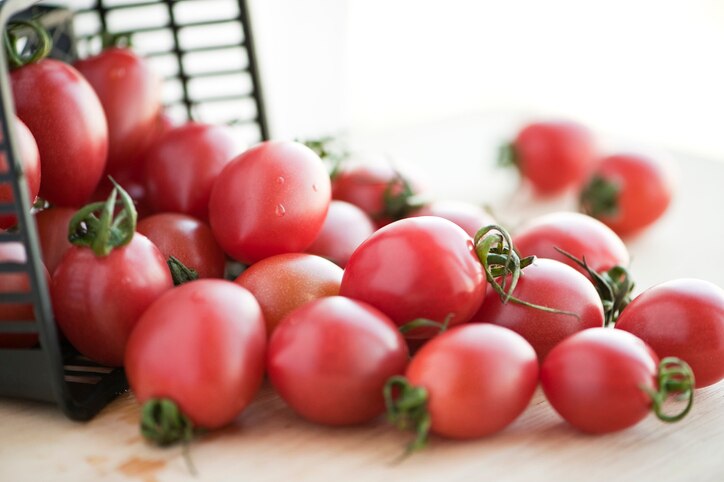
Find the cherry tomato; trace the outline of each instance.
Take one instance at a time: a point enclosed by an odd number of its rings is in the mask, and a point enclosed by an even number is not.
[[[270,341],[267,362],[267,370],[272,383],[281,396],[295,412],[312,421],[330,425],[348,425],[367,422],[384,412],[383,388],[387,379],[404,371],[408,356],[405,343],[395,326],[385,315],[367,304],[336,296],[314,300],[291,312],[276,329]]]
[[[603,222],[621,236],[629,236],[638,232],[654,223],[664,214],[671,202],[674,190],[672,175],[664,164],[644,155],[636,154],[618,154],[604,158],[600,163],[592,178],[581,194],[581,210]]]
[[[47,59],[13,70],[10,75],[17,115],[27,126],[34,136],[40,154],[42,177],[39,195],[53,204],[76,207],[86,202],[95,189],[105,169],[108,149],[108,128],[101,103],[92,88],[79,72],[69,65],[52,59]]]
[[[132,197],[139,219],[147,216],[152,213],[146,194],[146,188],[145,184],[142,180],[142,176],[138,171],[130,170],[120,170],[113,175],[112,179],[122,187]],[[100,182],[96,190],[91,197],[91,201],[103,201],[107,199],[114,186],[111,177],[104,177]]]
[[[513,331],[493,325],[464,325],[450,330],[437,336],[424,345],[412,359],[406,371],[407,382],[413,387],[425,388],[431,432],[445,437],[457,439],[471,439],[486,436],[502,430],[517,418],[529,404],[538,382],[538,364],[535,352],[528,342]]]
[[[84,355],[100,363],[112,366],[122,366],[127,339],[140,317],[149,305],[164,292],[173,287],[173,282],[166,262],[159,250],[147,237],[136,233],[129,244],[112,250],[107,256],[99,257],[90,248],[73,246],[66,252],[54,273],[51,284],[51,294],[55,318],[62,331],[74,347]]]
[[[333,179],[332,192],[333,199],[349,202],[359,207],[380,227],[408,216],[417,206],[414,201],[414,196],[419,196],[421,189],[419,183],[409,177],[407,173],[403,174],[388,163],[375,162],[366,164],[358,163],[350,164],[343,166]]]
[[[413,216],[436,216],[444,218],[453,222],[462,228],[471,237],[475,237],[476,233],[483,227],[497,223],[492,216],[486,212],[483,208],[475,204],[459,201],[435,201],[424,206],[413,214]]]
[[[343,272],[341,268],[330,261],[314,255],[299,253],[288,253],[268,257],[250,266],[234,282],[247,289],[255,296],[263,311],[269,337],[281,321],[288,313],[305,303],[314,299],[338,294]]]
[[[652,393],[659,392],[659,359],[652,349],[636,336],[621,330],[602,328],[592,328],[578,333],[568,338],[553,349],[543,363],[541,369],[541,385],[548,400],[556,411],[570,424],[583,431],[593,433],[606,433],[625,429],[641,421],[652,409]]]
[[[137,161],[150,144],[161,108],[161,80],[143,59],[127,48],[114,47],[106,49],[99,54],[74,63],[74,67],[84,76],[94,89],[103,107],[108,124],[108,152],[107,171],[115,176],[118,169],[129,168],[131,162]]]
[[[543,215],[531,220],[519,228],[513,236],[514,245],[523,257],[534,255],[540,258],[550,258],[564,263],[586,274],[576,263],[556,250],[555,248],[561,249],[580,259],[584,258],[589,267],[596,272],[606,271],[615,266],[627,267],[629,263],[629,253],[622,240],[610,229],[600,222],[586,215],[572,212],[556,212]]]
[[[18,143],[17,149],[28,190],[28,199],[30,204],[33,204],[39,192],[41,176],[39,154],[37,145],[30,131],[21,120],[15,117],[16,139]],[[12,187],[8,184],[0,184],[0,203],[9,203],[13,201]],[[15,215],[2,215],[0,218],[0,229],[6,229],[13,226],[17,223],[17,219]],[[7,161],[4,155],[0,155],[0,172],[7,172],[9,168]]]
[[[554,260],[538,259],[531,265],[522,270],[522,274],[513,294],[515,298],[537,305],[562,311],[567,313],[554,313],[519,304],[511,300],[504,304],[496,292],[489,290],[481,309],[473,316],[473,321],[496,324],[511,329],[524,337],[535,349],[539,359],[543,360],[550,350],[561,341],[572,334],[587,328],[604,326],[604,313],[600,297],[590,281],[570,267]]]
[[[300,143],[279,141],[266,141],[248,150],[232,161],[223,171],[214,185],[209,206],[210,223],[217,240],[227,254],[244,263],[251,263],[276,254],[305,251],[318,235],[324,222],[330,202],[330,181],[324,166],[318,156],[311,150]]]
[[[144,178],[149,205],[156,212],[176,212],[190,215],[202,220],[208,220],[208,206],[213,184],[220,172],[240,152],[237,143],[230,128],[226,126],[201,124],[192,122],[173,129],[162,136],[147,153],[144,160]]]
[[[167,259],[172,256],[178,259],[187,267],[195,270],[201,278],[223,278],[225,269],[226,257],[214,238],[210,228],[206,223],[187,215],[175,213],[161,213],[146,218],[140,221],[137,226],[137,231],[146,236],[158,247],[162,255]]]
[[[371,236],[354,252],[345,269],[340,291],[341,295],[367,302],[387,315],[398,325],[403,325],[418,318],[424,318],[440,322],[451,316],[449,323],[453,325],[464,323],[475,314],[483,300],[487,283],[483,269],[474,249],[473,241],[459,226],[443,218],[429,216],[408,218],[390,224],[378,230]],[[428,338],[434,333],[430,330],[414,330],[406,335],[410,338]]]
[[[0,325],[5,321],[27,321],[31,322],[36,319],[32,303],[0,303]],[[27,273],[1,272],[0,277],[0,293],[28,293],[31,289]],[[0,333],[0,348],[30,348],[38,343],[38,333]],[[0,242],[0,263],[26,263],[26,255],[24,246],[20,243],[14,242]],[[49,283],[49,276],[46,269],[42,269]]]
[[[129,340],[125,360],[125,367],[130,385],[138,401],[144,403],[154,399],[169,399],[176,403],[182,412],[197,427],[212,429],[221,427],[233,421],[254,397],[262,382],[266,344],[263,318],[258,303],[248,291],[228,281],[222,280],[196,280],[172,289],[156,300],[142,315]]]
[[[307,252],[327,258],[344,268],[352,254],[360,244],[376,230],[375,226],[367,214],[355,205],[343,201],[331,200],[328,212],[321,230],[314,242],[307,248]]]
[[[616,324],[616,328],[630,332],[645,341],[661,358],[673,356],[684,360],[690,365],[695,375],[697,388],[708,386],[719,382],[724,376],[724,290],[710,282],[694,279],[678,279],[659,284],[648,289],[635,298],[623,311]]]
[[[41,248],[43,261],[49,272],[53,273],[65,253],[72,245],[68,240],[68,233],[70,220],[77,211],[71,208],[57,207],[49,207],[35,214],[35,216]]]
[[[572,187],[579,188],[595,166],[596,156],[596,147],[592,134],[582,125],[572,122],[535,122],[527,125],[520,131],[511,145],[512,162],[517,166],[523,178],[529,182],[538,194],[546,196],[559,194]]]

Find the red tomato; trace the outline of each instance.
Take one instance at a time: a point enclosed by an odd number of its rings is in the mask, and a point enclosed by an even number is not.
[[[91,86],[74,67],[55,60],[47,59],[22,67],[10,73],[17,115],[27,126],[34,136],[40,153],[42,178],[39,195],[53,204],[75,207],[86,202],[95,189],[105,169],[108,146],[108,129],[102,106]]]
[[[636,154],[619,154],[606,157],[601,162],[589,183],[581,194],[581,210],[600,220],[621,236],[628,236],[636,233],[652,224],[664,214],[671,202],[673,195],[673,177],[664,164],[644,155]]]
[[[174,401],[196,427],[211,429],[222,427],[233,421],[250,402],[259,388],[263,378],[266,343],[263,317],[257,302],[247,290],[225,280],[196,280],[172,289],[156,300],[142,315],[129,340],[125,360],[125,367],[131,389],[140,403],[165,398]]]
[[[95,91],[103,107],[108,124],[108,154],[107,171],[114,175],[118,169],[130,168],[130,163],[137,160],[150,144],[161,108],[161,80],[144,60],[127,48],[112,47],[105,50],[99,54],[74,63],[74,67],[86,78]]]
[[[190,216],[176,213],[160,213],[139,221],[136,231],[146,236],[159,248],[162,255],[167,259],[172,256],[178,259],[187,267],[195,270],[201,278],[223,278],[225,269],[226,257],[214,238],[210,227],[205,223]]]
[[[426,388],[428,395],[427,407],[431,423],[430,431],[441,436],[458,439],[469,439],[481,437],[500,431],[516,419],[528,406],[538,382],[538,364],[534,350],[521,336],[509,330],[491,325],[464,325],[447,331],[432,339],[413,357],[406,371],[406,377],[411,385]]]
[[[455,325],[467,322],[478,309],[484,297],[487,283],[483,269],[474,249],[473,241],[460,227],[445,219],[436,217],[413,217],[394,222],[378,230],[371,236],[354,252],[345,269],[340,291],[341,295],[367,302],[387,315],[398,325],[403,325],[418,318],[425,318],[442,323],[451,314],[450,324]],[[412,331],[405,336],[411,338],[429,338],[434,332],[429,329]]]
[[[35,321],[35,315],[32,303],[0,303],[0,325],[5,321]],[[28,274],[7,272],[8,273],[0,273],[0,293],[28,293],[31,289]],[[0,348],[30,348],[38,343],[38,333],[4,333],[0,332]],[[14,242],[0,242],[0,263],[24,263],[26,259],[25,247],[20,243]],[[43,268],[47,283],[49,279],[48,271]]]
[[[285,316],[294,309],[314,299],[338,294],[343,272],[341,268],[330,261],[314,255],[299,253],[288,253],[268,257],[250,266],[234,282],[247,289],[255,296],[263,312],[269,337]]]
[[[173,282],[165,260],[156,246],[144,236],[136,233],[129,244],[112,250],[108,256],[98,257],[90,248],[73,246],[66,252],[54,273],[51,285],[51,294],[56,321],[64,334],[75,348],[84,355],[100,363],[112,366],[122,366],[127,339],[141,315],[151,303],[164,292],[173,287]]]
[[[534,255],[540,258],[548,258],[562,262],[585,274],[582,268],[570,259],[559,252],[554,248],[561,249],[580,259],[584,258],[591,269],[597,272],[604,272],[617,265],[627,267],[629,263],[629,253],[623,242],[615,233],[600,222],[586,215],[570,212],[556,212],[534,218],[519,228],[513,237],[513,244],[523,257]]]
[[[571,122],[537,122],[526,125],[519,133],[511,145],[513,161],[520,171],[523,178],[529,181],[538,194],[547,196],[559,194],[569,188],[580,186],[595,166],[596,156],[596,147],[592,134],[582,125]]]
[[[392,165],[385,163],[373,163],[369,164],[354,164],[344,165],[333,179],[332,194],[333,199],[349,202],[359,207],[380,227],[405,217],[419,206],[411,198],[418,195],[421,189],[417,182],[396,170]]]
[[[53,273],[65,253],[72,245],[68,240],[68,233],[70,220],[75,214],[77,210],[71,208],[57,207],[50,207],[39,212],[35,216],[43,260],[49,272]]]
[[[441,217],[453,222],[462,228],[470,237],[474,238],[477,232],[483,227],[497,223],[492,216],[486,212],[483,208],[475,204],[459,201],[436,201],[424,206],[413,214],[413,216],[436,216]]]
[[[113,175],[113,180],[117,182],[132,198],[139,218],[143,218],[151,214],[152,210],[148,202],[145,185],[141,179],[141,174],[132,170],[121,170]],[[105,201],[108,197],[113,189],[114,185],[109,177],[104,177],[100,182],[96,190],[91,197],[91,201]]]
[[[332,425],[348,425],[367,422],[384,412],[383,388],[388,377],[402,373],[407,363],[408,355],[405,343],[395,326],[385,315],[367,304],[337,296],[317,299],[304,305],[287,315],[271,337],[267,359],[267,368],[270,379],[282,398],[300,415],[314,422]]]
[[[321,230],[314,242],[307,248],[307,252],[327,258],[344,268],[352,254],[360,244],[375,231],[375,226],[367,214],[355,205],[343,201],[331,200],[328,212]]]
[[[39,154],[37,145],[30,131],[24,123],[15,117],[15,127],[17,146],[17,152],[19,156],[23,172],[27,184],[29,205],[34,202],[39,192],[41,176]],[[0,203],[10,203],[14,199],[11,185],[9,184],[0,184]],[[6,229],[12,227],[17,223],[17,219],[15,215],[2,215],[0,218],[0,229]],[[9,168],[5,155],[0,154],[0,172],[7,172]]]
[[[513,296],[530,303],[567,312],[573,314],[553,313],[518,304],[512,301],[503,304],[498,294],[490,289],[480,310],[472,319],[477,322],[491,323],[509,328],[523,336],[535,349],[539,359],[543,360],[550,350],[561,341],[572,334],[587,328],[604,326],[604,314],[600,297],[591,282],[585,277],[568,266],[556,261],[547,259],[539,259],[523,270]]]
[[[305,251],[318,235],[324,222],[330,202],[330,181],[324,165],[315,153],[301,143],[278,141],[266,141],[248,150],[232,161],[223,171],[214,185],[209,208],[211,227],[219,243],[228,255],[244,263],[251,263],[276,254]]]
[[[643,340],[662,358],[673,356],[684,360],[690,365],[695,375],[697,389],[719,382],[724,376],[724,290],[709,282],[695,279],[678,279],[659,284],[648,289],[635,298],[623,311],[616,324],[616,328],[630,332]]]
[[[653,350],[640,339],[629,333],[619,330],[603,328],[595,328],[580,332],[568,338],[553,349],[543,363],[541,369],[541,384],[547,398],[555,410],[570,424],[583,431],[593,433],[606,433],[621,430],[634,425],[644,418],[652,410],[652,399],[648,391],[657,392],[657,375],[659,360]]]
[[[146,194],[150,206],[156,212],[178,212],[193,216],[204,221],[208,220],[208,209],[209,199],[214,182],[221,171],[240,152],[230,127],[195,123],[187,123],[168,132],[157,141],[146,155],[144,161],[144,178],[147,190]]]

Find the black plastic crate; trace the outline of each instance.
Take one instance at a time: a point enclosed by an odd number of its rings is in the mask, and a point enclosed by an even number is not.
[[[232,123],[240,139],[249,144],[269,138],[263,103],[246,0],[67,0],[63,2],[40,2],[36,0],[0,0],[0,27],[3,31],[11,18],[36,19],[50,31],[55,46],[51,56],[68,61],[99,51],[100,32],[133,34],[135,51],[145,56],[164,77],[164,101],[168,114],[178,122],[189,119],[213,123]],[[38,333],[40,343],[29,349],[0,348],[0,395],[54,402],[72,419],[88,420],[128,386],[122,369],[103,367],[81,356],[67,344],[62,344],[54,322],[47,284],[43,271],[36,227],[27,196],[27,188],[16,152],[13,128],[7,120],[12,118],[14,110],[9,82],[6,55],[0,52],[0,156],[6,160],[7,169],[0,172],[0,185],[11,185],[15,203],[0,204],[0,213],[15,213],[18,219],[17,229],[0,233],[0,243],[22,243],[26,253],[26,263],[0,262],[0,275],[27,275],[30,287],[28,292],[0,293],[0,304],[32,303],[35,315],[33,320],[0,321],[0,336]]]

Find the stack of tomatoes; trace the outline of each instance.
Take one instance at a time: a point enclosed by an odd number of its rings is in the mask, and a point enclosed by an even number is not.
[[[524,129],[510,148],[522,173],[545,194],[576,185],[583,191],[613,191],[614,214],[600,215],[603,223],[583,213],[554,213],[532,220],[511,235],[478,206],[456,201],[426,202],[419,183],[390,165],[342,163],[319,143],[268,141],[242,151],[227,127],[191,122],[174,127],[162,113],[159,81],[141,58],[126,48],[112,47],[73,66],[39,56],[20,60],[11,77],[19,122],[14,124],[32,198],[39,194],[47,206],[36,214],[57,324],[70,343],[84,355],[103,364],[125,367],[132,390],[142,406],[143,435],[162,445],[191,438],[196,428],[213,429],[231,423],[254,398],[266,374],[280,396],[305,419],[333,426],[366,423],[387,412],[392,423],[418,431],[411,448],[422,447],[429,433],[464,439],[489,435],[506,427],[525,410],[539,382],[552,406],[571,424],[588,432],[607,432],[632,426],[652,410],[667,422],[681,418],[690,409],[694,389],[716,383],[724,377],[724,290],[700,280],[677,280],[650,288],[632,301],[628,251],[617,234],[643,228],[654,216],[633,213],[626,196],[635,181],[618,171],[632,156],[613,156],[596,163],[588,134],[579,126],[541,123]],[[228,259],[247,266],[237,278],[224,279]],[[662,407],[670,394],[687,399],[675,414]],[[583,203],[594,215],[598,200]]]

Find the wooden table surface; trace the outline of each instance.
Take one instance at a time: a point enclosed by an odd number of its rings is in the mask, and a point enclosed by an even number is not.
[[[485,480],[496,481],[563,480],[580,481],[724,481],[724,382],[697,392],[693,412],[680,424],[666,425],[651,416],[632,429],[604,436],[589,436],[572,429],[557,416],[539,391],[522,417],[500,434],[476,441],[458,442],[432,437],[428,449],[396,464],[396,459],[410,436],[387,427],[383,420],[363,427],[336,429],[306,423],[287,408],[268,385],[263,388],[255,402],[229,428],[205,435],[189,446],[199,475],[190,475],[180,448],[160,449],[145,444],[138,432],[139,411],[131,393],[121,396],[89,423],[68,421],[54,405],[0,398],[0,481],[132,481],[235,480],[258,481],[287,480]],[[724,164],[679,155],[680,180],[677,201],[664,219],[648,232],[628,242],[639,291],[655,283],[684,276],[702,278],[724,287],[724,255],[720,245],[724,238]],[[384,136],[377,134],[361,136],[355,141],[405,157],[426,168],[437,181],[437,195],[490,203],[505,221],[517,223],[517,212],[533,213],[557,208],[560,201],[531,205],[525,194],[514,194],[510,178],[480,165],[498,135],[487,119],[472,117],[445,123],[445,129],[430,124]],[[455,176],[465,168],[470,175]]]

